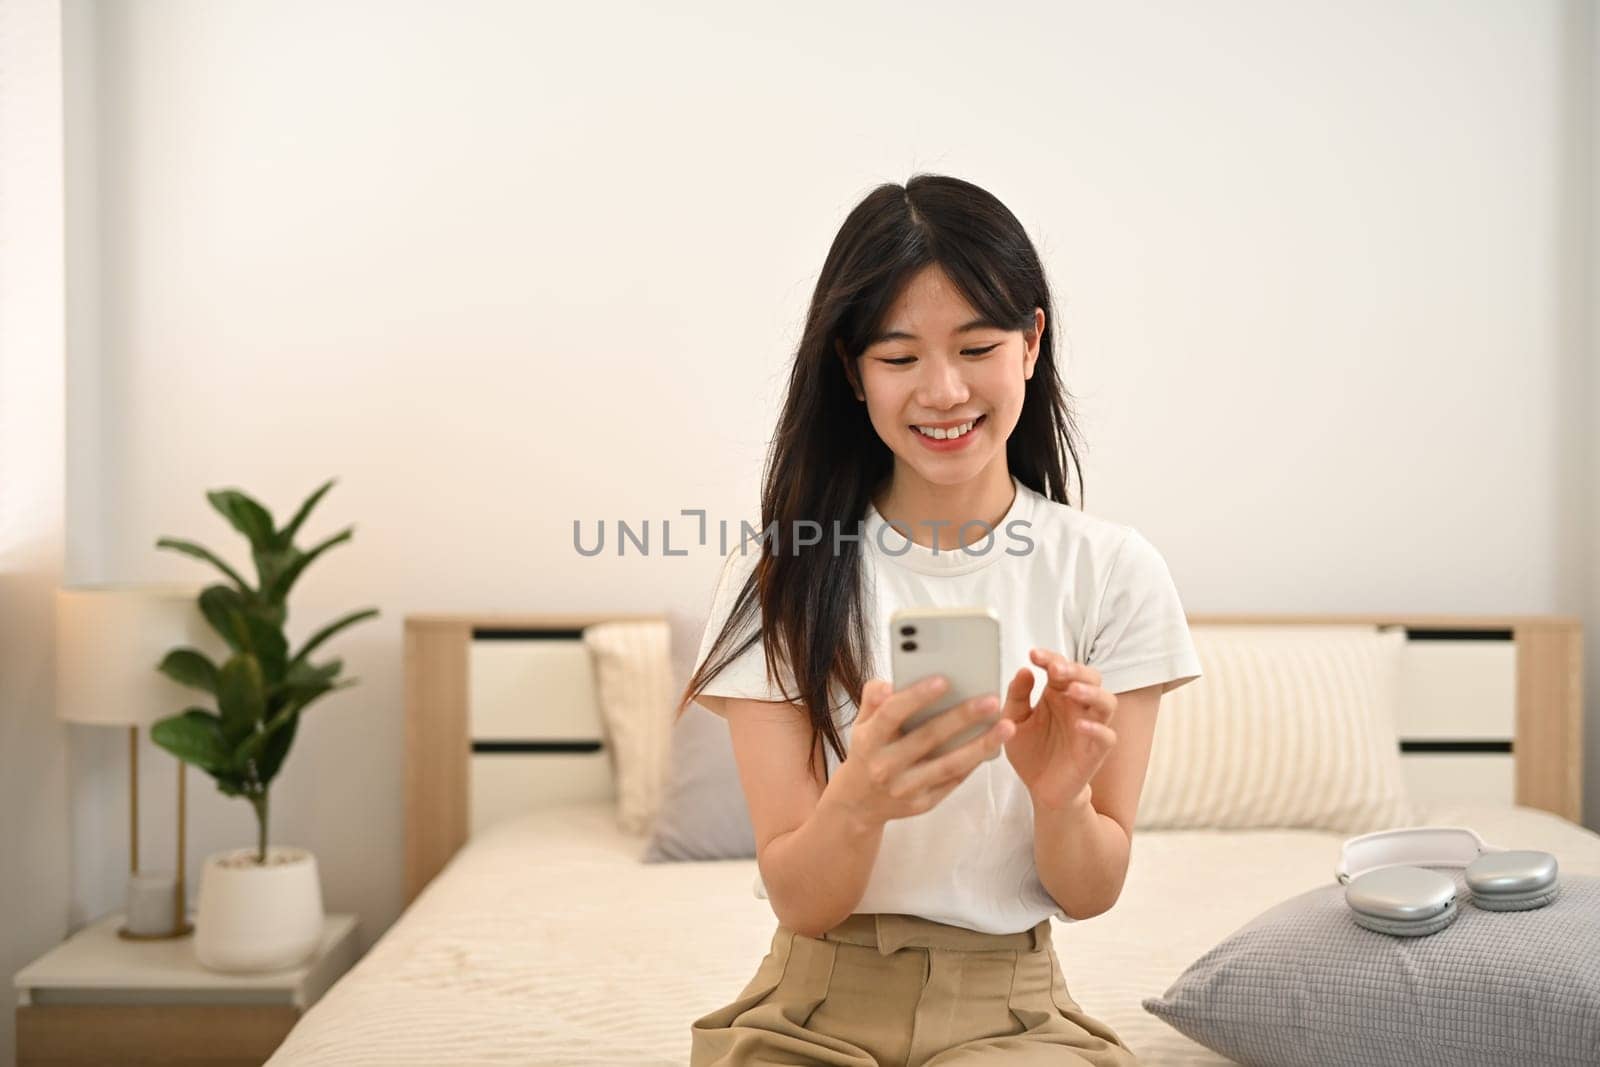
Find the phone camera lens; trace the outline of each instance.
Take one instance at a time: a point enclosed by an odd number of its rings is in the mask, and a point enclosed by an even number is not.
[[[918,646],[914,641],[906,641],[902,643],[902,649],[905,651],[915,651]]]
[[[900,627],[900,632],[902,636],[911,636],[915,634],[916,630],[914,626],[908,625]]]

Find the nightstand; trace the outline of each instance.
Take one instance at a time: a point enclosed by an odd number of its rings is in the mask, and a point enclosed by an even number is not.
[[[321,947],[307,963],[292,970],[231,976],[206,970],[194,957],[192,937],[165,941],[127,941],[116,936],[122,913],[114,913],[94,922],[15,974],[17,994],[16,1025],[18,1067],[83,1067],[106,1065],[205,1064],[220,1067],[261,1067],[303,1013],[357,961],[357,921],[354,915],[327,915]]]

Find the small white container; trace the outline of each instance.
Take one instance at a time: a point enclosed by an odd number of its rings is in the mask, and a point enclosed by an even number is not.
[[[266,865],[255,864],[256,849],[250,848],[214,853],[206,859],[200,881],[194,944],[196,957],[207,969],[229,973],[252,973],[293,968],[312,956],[320,943],[324,914],[316,856],[304,849],[268,846]]]
[[[177,929],[176,877],[172,873],[156,872],[129,875],[124,927],[128,934],[141,938],[159,938],[172,936]]]

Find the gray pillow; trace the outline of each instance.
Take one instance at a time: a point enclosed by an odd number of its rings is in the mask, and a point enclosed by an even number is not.
[[[754,858],[756,853],[753,829],[739,779],[726,720],[692,703],[673,727],[668,778],[643,858],[644,862]]]
[[[1558,898],[1545,908],[1519,912],[1490,912],[1471,905],[1460,872],[1456,870],[1459,916],[1440,933],[1400,938],[1363,929],[1353,921],[1339,884],[1319,887],[1268,909],[1196,960],[1161,997],[1144,999],[1143,1007],[1194,1040],[1249,1067],[1339,1067],[1517,1065],[1591,1067],[1600,1062],[1600,877],[1562,874]]]

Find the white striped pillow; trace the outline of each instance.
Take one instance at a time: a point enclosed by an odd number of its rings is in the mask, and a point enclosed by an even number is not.
[[[659,805],[669,757],[673,690],[668,623],[664,620],[619,620],[593,624],[583,629],[583,639],[594,661],[597,694],[615,779],[619,828],[626,834],[643,834],[649,827]]]
[[[1413,823],[1414,812],[1403,780],[1396,723],[1400,664],[1406,636],[1402,628],[1382,630],[1369,626],[1195,626],[1190,631],[1204,671],[1201,680],[1165,695],[1159,712],[1148,773],[1134,825],[1141,828],[1230,828],[1304,827],[1356,833]]]

